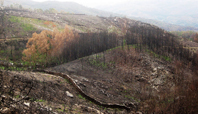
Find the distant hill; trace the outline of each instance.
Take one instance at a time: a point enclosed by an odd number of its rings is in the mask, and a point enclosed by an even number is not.
[[[143,18],[156,20],[168,23],[184,26],[189,26],[198,28],[198,14],[197,9],[198,11],[197,4],[198,0],[138,0],[130,0],[117,4],[113,5],[109,4],[111,5],[97,7],[98,9],[102,9],[105,11],[107,11],[121,14],[132,17],[139,17]]]
[[[64,11],[69,13],[82,14],[92,15],[96,16],[96,15],[100,16],[104,16],[109,17],[111,15],[113,15],[113,13],[111,13],[104,11],[96,10],[98,9],[89,8],[74,2],[63,2],[53,1],[41,2],[37,2],[30,0],[6,0],[5,2],[5,6],[10,5],[15,3],[23,5],[24,7],[37,8],[45,10],[48,9],[53,8],[59,11]]]
[[[142,10],[138,11],[133,8],[128,7],[131,6],[131,1],[126,7],[122,4],[119,4],[115,6],[111,6],[99,8],[102,9],[102,10],[92,9],[94,8],[89,8],[74,2],[63,2],[53,1],[41,2],[37,2],[30,0],[5,0],[4,6],[9,6],[12,4],[16,4],[14,3],[20,4],[24,7],[29,8],[29,7],[34,9],[34,8],[46,10],[47,9],[53,8],[59,11],[64,11],[70,13],[79,14],[83,14],[96,16],[96,15],[104,17],[116,16],[121,17],[128,14],[127,18],[128,17],[132,17],[130,18],[133,19],[148,23],[158,26],[168,31],[184,31],[191,30],[198,31],[198,29],[194,27],[178,26],[180,25],[171,24],[160,21],[156,21],[154,18],[153,20],[144,18],[137,18],[134,16],[142,16],[139,14],[134,12],[139,12]],[[111,12],[116,12],[117,13],[109,13]],[[107,10],[105,11],[101,11],[103,10]],[[106,12],[109,11],[111,11],[110,12]],[[132,12],[134,13],[131,13]]]
[[[131,17],[131,19],[133,19],[138,20],[143,22],[152,24],[157,26],[165,30],[170,31],[196,31],[197,33],[198,29],[198,28],[192,27],[184,26],[173,24],[168,23],[164,22],[151,19],[139,18],[135,17]]]

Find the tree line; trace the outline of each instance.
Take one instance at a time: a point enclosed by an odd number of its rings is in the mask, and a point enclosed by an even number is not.
[[[115,33],[108,33],[107,31],[103,31],[96,33],[81,33],[77,34],[67,27],[66,27],[64,31],[60,32],[57,29],[53,31],[44,31],[39,34],[34,33],[32,38],[28,41],[27,45],[27,49],[22,53],[25,55],[22,60],[34,60],[34,62],[38,62],[48,64],[54,64],[67,62],[93,54],[106,51],[107,50],[118,46],[131,45],[135,46],[136,50],[141,51],[149,50],[157,54],[168,58],[185,61],[186,63],[191,62],[196,62],[196,54],[190,51],[178,41],[177,37],[172,34],[165,31],[154,26],[143,25],[139,26],[138,24],[130,27],[127,31],[125,35],[119,35]]]
[[[23,52],[23,58],[21,58],[25,61],[29,61],[35,63],[43,64],[47,65],[47,66],[52,64],[57,65],[57,64],[70,61],[83,57],[96,53],[102,52],[108,49],[115,48],[113,47],[119,46],[119,36],[113,33],[110,34],[105,31],[104,32],[94,33],[88,33],[78,34],[74,32],[66,26],[64,30],[65,31],[60,32],[56,29],[53,30],[55,31],[49,31],[43,30],[40,34],[34,33],[32,37],[28,41],[26,45],[27,50],[26,48]]]
[[[147,49],[152,51],[160,55],[169,57],[175,59],[183,60],[192,61],[192,55],[194,55],[192,51],[191,53],[188,48],[187,50],[184,45],[180,43],[176,36],[165,31],[161,29],[150,26],[151,27],[145,27],[148,25],[143,26],[133,25],[128,31],[125,38],[128,45],[137,45],[139,51],[141,51]]]

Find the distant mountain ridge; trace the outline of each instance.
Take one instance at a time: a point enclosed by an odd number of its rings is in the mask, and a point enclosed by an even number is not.
[[[30,0],[5,0],[5,6],[8,6],[15,3],[21,4],[22,6],[27,7],[41,9],[45,10],[48,9],[53,8],[59,11],[64,11],[69,13],[82,14],[97,16],[107,17],[112,16],[117,16],[121,17],[125,15],[130,13],[130,11],[134,11],[132,9],[130,10],[126,7],[124,10],[123,7],[125,6],[117,8],[117,6],[114,7],[114,6],[108,8],[101,8],[102,10],[92,9],[94,8],[89,8],[74,2],[65,2],[51,1],[41,2],[37,2]],[[134,17],[134,15],[130,15],[127,17],[131,17],[131,19],[134,19],[142,21],[148,23],[153,24],[162,28],[169,31],[182,31],[191,30],[198,31],[198,29],[194,27],[192,27],[180,26],[163,22],[159,21],[151,20],[152,19],[138,18]],[[114,12],[117,12],[115,13],[106,12],[109,10],[107,9],[112,9],[108,11]],[[107,11],[101,11],[103,10],[107,10]],[[123,4],[118,5],[119,6]],[[128,4],[129,6],[131,5],[129,4]],[[118,9],[115,9],[116,8]],[[121,14],[118,14],[119,13]],[[137,15],[138,17],[138,14]],[[198,19],[198,16],[197,17]]]
[[[198,28],[198,8],[197,6],[198,0],[138,0],[129,0],[125,2],[124,2],[114,5],[110,5],[97,7],[98,9],[102,9],[105,11],[107,11],[122,14],[131,17],[139,17],[143,18],[156,20],[168,23],[184,26],[189,26],[193,27]]]
[[[77,3],[73,2],[65,2],[51,1],[41,2],[37,2],[30,0],[16,0],[18,1],[12,0],[6,0],[5,2],[5,6],[10,5],[16,3],[23,5],[25,7],[36,8],[45,10],[48,9],[53,8],[59,11],[65,11],[69,13],[83,14],[92,15],[97,16],[95,15],[110,17],[108,16],[113,15],[113,13],[110,13],[106,11],[102,11],[95,9],[86,7]]]
[[[184,26],[173,24],[168,23],[164,22],[151,19],[139,18],[135,17],[131,17],[131,19],[138,20],[143,22],[152,24],[157,26],[165,30],[170,31],[193,31],[198,32],[198,28],[192,27]]]

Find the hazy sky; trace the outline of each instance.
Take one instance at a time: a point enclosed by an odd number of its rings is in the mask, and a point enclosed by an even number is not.
[[[128,0],[49,0],[52,1],[59,1],[63,2],[66,1],[75,2],[85,6],[92,7],[103,5],[110,4],[115,4],[121,2],[126,1]],[[41,2],[46,1],[50,1],[48,0],[32,0],[34,1]]]

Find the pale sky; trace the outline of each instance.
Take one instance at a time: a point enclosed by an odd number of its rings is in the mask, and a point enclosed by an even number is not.
[[[109,4],[107,5],[112,4],[116,4],[120,2],[126,1],[128,0],[32,0],[35,1],[39,2],[50,1],[54,1],[67,2],[65,1],[75,2],[85,6],[92,7],[103,5]]]

